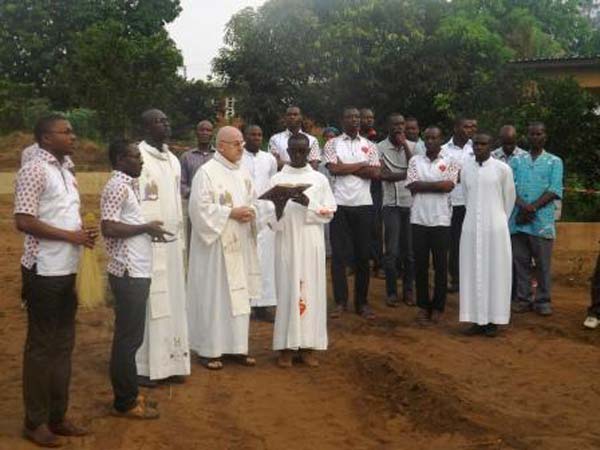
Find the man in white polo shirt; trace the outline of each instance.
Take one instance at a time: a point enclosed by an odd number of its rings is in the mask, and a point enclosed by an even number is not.
[[[257,244],[262,280],[262,287],[260,297],[250,299],[255,319],[270,322],[274,322],[274,312],[271,308],[277,306],[275,283],[275,233],[270,227],[264,227],[258,232]],[[244,131],[245,146],[240,164],[247,169],[252,179],[258,196],[266,192],[271,186],[271,177],[277,173],[277,161],[272,154],[261,150],[263,139],[262,129],[257,125],[248,125]],[[271,210],[271,203],[264,200],[258,200],[259,215]]]
[[[421,325],[437,323],[445,307],[447,288],[447,261],[451,219],[451,209],[448,196],[456,185],[459,169],[452,160],[441,153],[442,132],[438,127],[430,127],[425,130],[424,136],[426,155],[413,155],[408,166],[406,186],[414,196],[411,211],[411,219],[415,260],[415,279],[418,311],[417,322]],[[429,261],[431,253],[435,273],[433,299],[429,294]]]
[[[64,165],[65,157],[74,152],[76,137],[70,124],[62,115],[52,114],[40,119],[35,126],[34,134],[39,147],[18,173],[15,186],[15,202],[14,215],[17,228],[26,234],[22,259],[23,296],[26,300],[28,325],[23,364],[23,391],[25,406],[25,437],[41,446],[61,446],[62,442],[58,436],[83,436],[86,431],[72,424],[66,417],[71,370],[71,356],[75,339],[75,318],[77,307],[75,282],[81,246],[93,247],[97,236],[97,229],[83,229],[80,214],[80,201],[76,179]]]
[[[452,214],[450,236],[449,261],[448,266],[450,278],[450,285],[447,292],[458,292],[459,288],[459,246],[462,226],[466,212],[464,195],[459,175],[458,181],[454,189],[450,195],[450,199],[452,207]],[[460,169],[466,160],[474,158],[472,143],[471,139],[477,130],[477,120],[463,116],[456,119],[454,125],[454,135],[447,143],[442,146],[442,155],[446,158],[451,158]]]
[[[369,277],[370,238],[373,214],[370,181],[380,176],[380,163],[377,149],[373,143],[359,135],[360,123],[360,114],[356,107],[348,107],[343,110],[342,124],[345,133],[327,142],[323,154],[327,168],[333,176],[333,191],[338,207],[330,226],[332,253],[332,278],[336,308],[332,317],[339,317],[347,309],[348,293],[346,274],[346,266],[353,252],[355,267],[355,311],[366,319],[373,319],[374,315],[367,302]]]
[[[146,222],[142,214],[140,192],[138,179],[141,173],[143,163],[141,154],[136,145],[124,140],[116,140],[109,145],[109,157],[114,170],[102,193],[101,200],[101,219],[102,233],[105,239],[108,262],[107,269],[110,286],[115,298],[115,323],[110,364],[110,375],[114,394],[113,415],[130,418],[143,419],[158,418],[158,411],[138,396],[138,383],[135,356],[144,339],[147,298],[150,290],[153,256],[152,241],[164,241],[172,234],[162,229],[162,222],[158,221]]]
[[[277,160],[278,166],[278,170],[282,168],[284,164],[289,164],[290,158],[287,149],[290,136],[298,133],[306,135],[309,140],[310,152],[308,158],[309,163],[316,169],[321,159],[321,154],[317,138],[307,133],[302,130],[302,122],[303,118],[299,106],[290,106],[286,109],[285,120],[286,130],[276,134],[271,137],[268,144],[268,151],[273,154]]]

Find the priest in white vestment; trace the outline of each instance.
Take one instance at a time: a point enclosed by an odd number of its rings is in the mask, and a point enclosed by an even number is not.
[[[192,231],[188,273],[187,298],[190,335],[190,348],[198,354],[206,367],[213,370],[222,369],[222,355],[236,355],[235,360],[246,365],[255,365],[254,359],[248,356],[248,339],[250,308],[250,299],[260,295],[261,282],[257,251],[256,207],[256,193],[249,172],[240,165],[244,142],[241,132],[236,128],[228,126],[220,129],[216,139],[217,151],[212,160],[203,165],[196,173],[193,181],[189,203],[189,214],[192,225]]]
[[[274,245],[275,239],[274,232],[268,227],[262,227],[258,233],[257,242],[262,281],[262,288],[259,297],[251,299],[251,305],[256,319],[273,322],[273,314],[269,309],[277,304],[274,275],[275,268],[274,255]],[[245,130],[244,136],[245,140],[245,147],[241,162],[242,166],[248,170],[253,181],[258,197],[270,188],[270,178],[277,173],[277,161],[271,153],[261,150],[263,136],[262,129],[256,125],[249,125]],[[259,215],[267,213],[272,209],[272,205],[269,201],[259,200],[257,206]]]
[[[306,161],[310,151],[308,137],[301,135],[293,135],[289,140],[288,152],[291,160],[286,166],[270,180],[273,186],[284,184],[289,185],[307,184],[311,186],[296,198],[288,200],[280,220],[272,219],[270,224],[276,233],[275,258],[276,258],[275,271],[278,300],[274,329],[273,348],[281,352],[277,363],[282,367],[291,367],[294,351],[299,351],[301,359],[305,364],[313,367],[318,365],[318,361],[313,354],[313,350],[326,350],[328,342],[327,335],[327,300],[326,257],[324,239],[324,225],[330,222],[336,209],[336,202],[326,177],[312,168]]]
[[[461,179],[466,201],[466,213],[460,241],[460,321],[474,324],[464,332],[469,335],[483,334],[493,338],[497,333],[497,325],[508,324],[510,317],[511,287],[512,279],[512,255],[508,221],[514,206],[516,196],[512,171],[507,164],[490,157],[491,136],[481,133],[474,136],[473,145],[475,158],[465,163],[461,172]]]
[[[148,302],[144,341],[136,355],[136,362],[140,385],[154,388],[158,379],[178,383],[183,382],[183,376],[190,374],[190,361],[187,324],[184,269],[185,238],[180,189],[181,170],[179,161],[165,143],[171,133],[168,119],[162,111],[154,109],[144,112],[142,119],[145,139],[138,146],[143,159],[143,166],[140,178],[141,209],[145,220],[149,221],[158,220],[164,222],[164,229],[174,234],[174,238],[167,243],[153,242],[153,271]]]

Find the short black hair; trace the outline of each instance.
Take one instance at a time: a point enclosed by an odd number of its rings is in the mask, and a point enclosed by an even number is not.
[[[405,117],[405,122],[416,122],[418,124],[419,122],[417,118],[413,116],[407,116],[409,117]]]
[[[391,112],[387,117],[388,124],[390,122],[393,117],[402,117],[405,121],[406,123],[406,120],[403,115],[399,112]]]
[[[49,113],[39,118],[36,123],[33,131],[36,142],[40,143],[43,136],[50,131],[50,129],[55,122],[67,120],[65,116],[59,113]]]
[[[345,106],[342,110],[342,118],[346,113],[347,111],[352,110],[357,110],[360,114],[360,110],[355,106],[351,105],[347,106]]]
[[[460,115],[456,117],[454,121],[454,127],[459,126],[464,122],[468,120],[476,120],[474,116],[470,115]]]
[[[528,124],[528,129],[534,127],[540,127],[544,129],[544,131],[546,131],[546,127],[544,123],[540,121],[533,121]]]
[[[243,130],[243,134],[245,134],[251,130],[251,129],[256,128],[260,129],[262,133],[262,129],[259,125],[255,124],[249,124],[245,126]]]
[[[292,142],[301,141],[308,147],[310,146],[310,142],[307,136],[301,133],[296,133],[298,134],[292,134],[288,140],[288,145],[289,147]]]
[[[120,137],[121,138],[116,138],[111,141],[108,148],[109,159],[112,167],[115,168],[119,159],[120,158],[126,155],[132,142],[130,140]]]

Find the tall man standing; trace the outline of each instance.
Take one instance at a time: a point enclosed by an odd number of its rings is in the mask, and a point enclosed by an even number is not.
[[[278,163],[278,169],[280,169],[286,164],[290,162],[290,158],[287,150],[288,146],[289,137],[298,133],[306,135],[309,139],[310,151],[308,159],[314,169],[317,167],[321,158],[321,154],[317,138],[307,133],[302,130],[302,123],[303,119],[301,111],[298,106],[290,106],[286,109],[285,116],[285,120],[286,130],[276,134],[271,137],[268,144],[268,151],[274,155]]]
[[[275,261],[274,257],[275,245],[275,233],[268,227],[264,227],[258,234],[257,241],[262,280],[262,288],[260,297],[251,299],[251,305],[254,309],[256,319],[268,321],[274,321],[273,315],[269,308],[277,305],[275,285]],[[261,151],[263,136],[262,129],[257,125],[249,125],[245,131],[245,147],[241,161],[242,166],[250,173],[258,196],[260,196],[270,188],[270,180],[277,172],[277,161],[271,153]],[[259,215],[265,213],[271,207],[270,202],[260,200],[256,203],[260,210]]]
[[[508,221],[513,209],[515,200],[515,190],[512,172],[508,165],[490,156],[491,136],[479,132],[473,139],[473,145],[475,160],[466,161],[461,171],[462,183],[465,197],[466,213],[460,244],[460,321],[474,323],[466,332],[469,335],[484,334],[490,337],[496,336],[498,324],[508,324],[510,316],[512,265],[512,256]]]
[[[144,132],[144,140],[138,144],[144,163],[140,178],[141,207],[144,221],[162,221],[165,229],[175,237],[168,242],[153,242],[153,262],[152,281],[148,303],[144,341],[136,356],[140,385],[154,388],[157,380],[165,380],[178,383],[183,382],[183,376],[190,374],[190,361],[185,299],[184,260],[185,243],[180,186],[181,170],[179,161],[169,150],[166,141],[170,135],[170,125],[167,117],[161,110],[152,109],[142,113],[142,124]]]
[[[555,223],[555,200],[563,197],[563,162],[560,158],[544,150],[547,137],[545,125],[540,122],[533,122],[528,128],[529,152],[511,159],[510,165],[513,170],[517,195],[516,206],[511,217],[510,225],[513,253],[516,275],[516,289],[517,301],[513,306],[513,311],[518,313],[534,310],[539,314],[546,316],[552,314],[551,301],[551,260],[553,243],[556,236]],[[536,279],[538,283],[535,301],[531,302],[530,268],[532,257],[536,268]]]
[[[451,218],[451,208],[449,202],[449,194],[456,185],[459,169],[452,159],[441,153],[442,133],[438,127],[430,127],[425,130],[424,137],[427,153],[423,155],[414,155],[409,162],[406,186],[413,195],[413,204],[411,208],[411,219],[415,257],[415,275],[418,311],[416,320],[421,325],[427,325],[438,322],[445,308],[447,289],[447,265]],[[433,298],[429,293],[429,265],[431,253],[435,273]]]
[[[410,306],[414,306],[413,293],[414,271],[414,260],[411,227],[410,222],[410,208],[412,204],[412,197],[410,191],[405,188],[408,164],[411,157],[415,144],[407,140],[404,133],[405,119],[400,113],[392,113],[388,119],[388,137],[378,144],[379,155],[381,160],[381,178],[383,185],[383,203],[382,214],[385,227],[384,236],[385,243],[384,264],[386,279],[386,304],[392,308],[399,304],[397,293],[398,263],[401,258],[403,265],[403,301]]]
[[[227,125],[219,130],[216,141],[217,151],[214,158],[200,169],[193,184],[190,199],[190,216],[193,231],[191,245],[187,295],[190,330],[190,348],[200,356],[209,370],[217,370],[223,368],[222,355],[235,355],[238,361],[245,365],[254,365],[256,360],[248,355],[248,336],[251,298],[259,298],[261,290],[260,269],[258,261],[256,238],[256,194],[250,174],[240,163],[243,153],[244,141],[241,132],[236,128]]]
[[[360,114],[356,107],[346,107],[343,112],[342,121],[344,133],[326,143],[323,153],[327,168],[334,177],[333,190],[338,207],[330,226],[332,250],[332,277],[336,307],[333,317],[339,317],[347,309],[348,293],[346,266],[350,258],[349,251],[353,250],[355,266],[355,304],[356,312],[366,319],[373,319],[374,315],[368,304],[370,240],[366,237],[370,235],[372,224],[372,200],[370,190],[370,181],[380,176],[380,164],[377,149],[373,143],[359,135],[360,123]]]
[[[66,417],[71,371],[71,356],[75,340],[75,318],[77,307],[75,282],[81,246],[93,248],[97,234],[97,229],[83,229],[80,214],[80,199],[75,177],[65,166],[65,157],[73,154],[76,138],[70,123],[61,115],[53,114],[40,119],[35,126],[34,133],[38,147],[16,177],[14,217],[17,229],[25,234],[24,251],[21,261],[23,297],[27,299],[27,336],[25,345],[23,367],[23,394],[25,406],[24,436],[39,446],[56,447],[63,445],[58,436],[83,436],[86,431],[72,424]]]
[[[160,221],[145,222],[142,216],[138,178],[141,173],[143,161],[138,147],[124,140],[116,140],[109,145],[109,157],[114,170],[102,193],[101,200],[101,219],[102,233],[105,239],[108,261],[107,268],[109,283],[115,299],[115,322],[110,364],[111,381],[114,395],[113,414],[120,417],[143,419],[153,419],[159,417],[158,411],[139,396],[136,364],[135,359],[137,351],[143,342],[146,316],[146,306],[151,284],[152,268],[152,241],[164,241],[171,234],[162,229]]]
[[[448,264],[450,279],[450,285],[447,292],[458,292],[459,288],[459,246],[462,227],[466,211],[464,204],[464,196],[459,176],[458,181],[450,196],[452,208],[452,213],[450,237],[449,260]],[[459,168],[468,160],[473,158],[473,151],[471,139],[477,129],[477,121],[470,118],[461,117],[456,120],[454,124],[454,135],[447,143],[442,146],[442,156],[451,158]]]

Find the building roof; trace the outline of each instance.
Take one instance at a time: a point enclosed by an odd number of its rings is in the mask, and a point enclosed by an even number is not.
[[[600,55],[594,55],[590,56],[573,56],[565,57],[545,58],[523,59],[510,61],[509,64],[521,68],[544,69],[574,67],[572,68],[595,67],[600,67]]]

